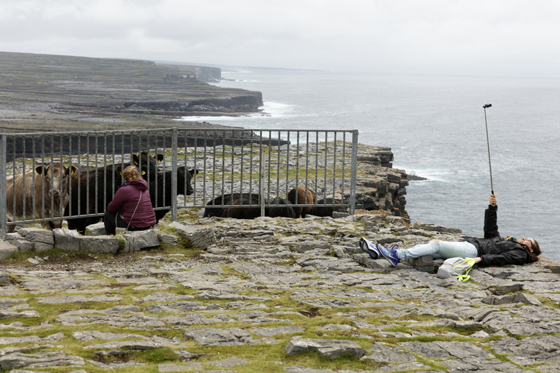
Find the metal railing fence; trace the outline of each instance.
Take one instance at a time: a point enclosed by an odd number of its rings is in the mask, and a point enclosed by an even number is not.
[[[242,193],[259,196],[258,202],[251,201],[245,204],[237,204],[232,201],[213,206],[232,208],[260,207],[263,217],[267,206],[278,206],[280,198],[286,198],[291,189],[313,190],[318,200],[326,201],[321,206],[346,207],[353,213],[355,202],[358,131],[327,131],[274,129],[260,130],[248,130],[233,128],[166,128],[157,130],[97,131],[12,134],[0,134],[0,221],[2,238],[6,233],[7,227],[25,223],[48,222],[60,224],[62,217],[70,223],[75,219],[96,219],[102,217],[108,203],[121,183],[120,172],[126,165],[135,164],[148,182],[155,211],[170,212],[172,221],[177,220],[178,209],[200,209],[223,195]],[[34,193],[22,203],[33,205],[33,210],[8,220],[7,209],[15,212],[18,207],[14,197],[8,207],[7,192],[15,189],[17,176],[23,177],[23,193],[37,186],[21,175],[33,173],[38,165],[59,164],[71,170],[75,167],[74,173],[68,176],[67,187],[68,196],[57,200],[43,189],[42,193]],[[51,178],[47,190],[51,190],[59,184],[64,184],[64,176],[59,174],[58,179]],[[309,202],[307,198],[303,201],[296,201],[293,207],[306,207]],[[36,209],[37,200],[49,208]],[[65,207],[63,215],[59,207]]]

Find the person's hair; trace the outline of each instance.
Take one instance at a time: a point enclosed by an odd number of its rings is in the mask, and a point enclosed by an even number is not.
[[[122,173],[122,175],[125,181],[127,182],[136,180],[139,178],[139,174],[137,168],[134,166],[127,166]]]
[[[535,239],[532,239],[532,250],[534,250],[530,253],[532,258],[532,262],[535,262],[539,260],[539,257],[538,257],[542,252],[538,243]]]

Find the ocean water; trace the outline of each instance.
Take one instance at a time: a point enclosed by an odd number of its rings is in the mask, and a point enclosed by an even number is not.
[[[483,105],[491,102],[487,117],[494,191],[499,205],[498,220],[501,236],[530,237],[538,240],[545,257],[560,261],[560,250],[556,236],[560,225],[560,168],[558,164],[560,141],[560,80],[525,78],[362,74],[254,69],[223,71],[222,76],[227,79],[215,85],[263,92],[264,105],[262,113],[243,117],[199,117],[186,119],[257,129],[358,129],[360,143],[391,147],[395,157],[393,166],[429,179],[411,182],[407,189],[407,210],[413,222],[427,222],[461,229],[468,235],[482,235],[484,213],[491,189],[486,130]]]

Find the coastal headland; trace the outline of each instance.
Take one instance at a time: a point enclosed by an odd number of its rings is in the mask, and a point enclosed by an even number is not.
[[[195,66],[160,64],[151,61],[76,57],[71,56],[0,52],[0,132],[64,131],[170,127],[186,125],[173,119],[181,116],[198,115],[239,115],[257,112],[263,104],[262,93],[238,89],[216,87],[201,80],[214,81],[220,79],[220,70],[216,68]],[[190,123],[191,127],[203,125]]]

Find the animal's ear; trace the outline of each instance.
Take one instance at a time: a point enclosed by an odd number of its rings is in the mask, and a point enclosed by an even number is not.
[[[137,154],[133,154],[133,161],[134,165],[138,166],[139,164],[139,156]]]
[[[163,154],[157,154],[156,158],[158,162],[161,162],[165,157],[165,155]]]
[[[72,165],[68,168],[64,167],[65,172],[63,173],[66,175],[73,175],[76,171],[77,170],[76,166]]]
[[[188,172],[192,175],[190,176],[193,176],[199,173],[199,170],[197,169],[192,169]]]
[[[35,168],[35,171],[43,177],[46,172],[46,168],[41,165]]]

